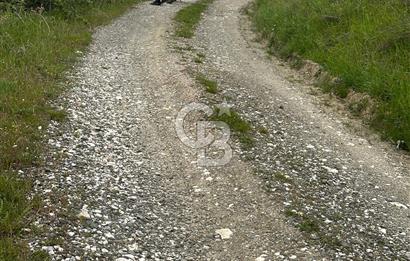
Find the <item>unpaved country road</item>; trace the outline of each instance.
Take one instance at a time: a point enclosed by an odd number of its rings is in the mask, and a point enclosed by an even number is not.
[[[305,94],[286,80],[287,71],[265,57],[262,51],[249,45],[246,31],[241,31],[240,10],[248,1],[216,0],[205,15],[195,38],[189,42],[172,38],[172,18],[178,10],[187,4],[179,2],[158,7],[143,3],[110,25],[98,30],[90,49],[71,76],[72,87],[58,103],[68,111],[68,121],[62,124],[54,123],[49,126],[49,150],[45,165],[36,182],[36,189],[45,199],[45,206],[34,223],[39,235],[30,241],[31,248],[45,250],[56,260],[248,260],[379,259],[393,258],[410,259],[409,241],[409,175],[406,161],[349,133],[334,115],[327,115]],[[255,126],[264,126],[269,134],[256,134],[254,148],[244,149],[233,139],[234,157],[228,165],[221,167],[198,167],[196,151],[185,146],[176,135],[175,119],[181,108],[193,102],[212,103],[224,97]],[[196,82],[194,72],[201,72],[219,81],[222,92],[211,98]],[[190,61],[197,51],[205,54],[205,63],[197,64]],[[222,239],[215,232],[220,229],[230,229],[230,238]],[[184,46],[193,51],[179,52]]]

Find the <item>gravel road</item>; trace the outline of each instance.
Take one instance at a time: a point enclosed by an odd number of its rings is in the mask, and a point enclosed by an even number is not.
[[[68,112],[68,120],[63,123],[51,122],[46,135],[49,149],[35,182],[36,191],[44,197],[45,203],[33,225],[29,228],[36,236],[29,241],[31,249],[47,251],[54,260],[312,260],[352,259],[359,260],[410,259],[410,175],[408,171],[408,159],[381,143],[371,143],[345,126],[339,114],[321,106],[316,97],[309,95],[306,86],[287,80],[295,73],[267,57],[261,48],[253,41],[246,20],[240,12],[249,0],[216,0],[204,16],[195,38],[191,40],[174,39],[171,21],[176,12],[190,2],[177,2],[159,7],[142,3],[110,25],[101,28],[95,33],[93,43],[69,78],[71,87],[56,104]],[[255,145],[245,149],[234,137],[230,142],[234,152],[230,163],[221,167],[204,167],[198,164],[197,151],[184,145],[175,132],[175,119],[182,107],[193,102],[208,104],[221,102],[226,97],[231,105],[257,129],[263,127],[264,132],[254,132]],[[221,91],[218,95],[207,94],[194,78],[198,71],[218,81]],[[199,116],[187,118],[186,126],[194,126]],[[204,63],[194,62],[199,53]]]

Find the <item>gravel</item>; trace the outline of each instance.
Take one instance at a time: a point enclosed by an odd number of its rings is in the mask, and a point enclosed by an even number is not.
[[[135,260],[154,259],[190,260],[194,252],[190,250],[192,233],[188,228],[190,222],[184,216],[185,203],[178,189],[185,190],[184,186],[175,188],[173,171],[178,173],[180,166],[174,165],[171,153],[164,148],[159,135],[169,135],[164,130],[161,134],[155,133],[172,121],[159,115],[167,104],[155,99],[150,95],[161,95],[159,88],[167,75],[156,76],[157,70],[167,72],[165,48],[167,23],[181,5],[174,5],[159,9],[146,4],[137,7],[111,25],[100,29],[95,33],[93,43],[88,52],[70,77],[72,87],[58,103],[68,112],[68,121],[61,125],[54,121],[48,128],[49,153],[45,160],[44,170],[37,176],[36,189],[45,199],[45,206],[35,223],[36,228],[45,230],[29,244],[35,250],[44,249],[56,260]],[[158,17],[163,17],[162,23],[157,23]],[[163,64],[156,63],[164,60]]]
[[[218,98],[208,94],[203,95],[202,100],[211,104],[225,96],[236,110],[254,126],[255,145],[248,150],[236,145],[236,152],[264,182],[265,190],[274,197],[276,202],[280,202],[288,223],[300,228],[309,244],[316,246],[323,255],[331,259],[365,259],[370,260],[409,259],[410,244],[410,189],[409,157],[396,151],[392,146],[358,135],[353,128],[346,127],[354,121],[336,111],[323,105],[320,98],[310,95],[311,87],[305,85],[298,73],[283,65],[283,63],[267,56],[262,45],[255,42],[249,21],[241,12],[242,8],[249,4],[248,0],[235,1],[221,0],[212,5],[199,29],[195,40],[185,44],[192,45],[193,49],[204,54],[206,58],[203,64],[190,63],[191,67],[212,79],[216,79],[220,85],[221,93]],[[280,255],[266,257],[273,260]],[[262,128],[269,133],[257,132]]]
[[[249,35],[240,29],[240,9],[248,0],[229,1],[219,0],[214,3],[206,14],[194,40],[173,39],[171,21],[176,12],[188,3],[176,2],[157,7],[142,3],[112,24],[97,30],[92,45],[69,77],[71,88],[55,104],[69,112],[65,123],[51,122],[46,134],[48,152],[44,157],[44,165],[33,171],[36,192],[44,198],[44,205],[30,228],[34,235],[29,241],[31,249],[47,251],[54,260],[237,260],[366,259],[409,258],[409,182],[408,163],[394,152],[377,144],[370,145],[367,140],[354,135],[343,124],[338,115],[324,111],[304,89],[286,79],[292,72],[267,58],[259,48],[249,44]],[[184,146],[175,133],[174,120],[179,110],[188,103],[201,101],[208,104],[223,101],[223,96],[228,97],[230,104],[255,126],[264,126],[269,134],[253,133],[256,142],[253,148],[243,149],[234,138],[231,143],[235,152],[232,161],[226,166],[209,168],[198,166],[196,151]],[[198,71],[217,79],[223,95],[207,95],[191,73]],[[191,62],[198,52],[205,54],[205,62],[201,64]],[[195,119],[189,119],[188,124],[193,124]]]

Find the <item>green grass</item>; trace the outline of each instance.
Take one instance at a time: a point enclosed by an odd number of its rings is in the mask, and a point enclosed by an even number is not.
[[[195,57],[194,60],[194,62],[198,64],[202,64],[203,63],[203,59],[202,59],[199,57]]]
[[[269,134],[269,130],[266,128],[262,126],[260,126],[259,128],[258,126],[258,131],[260,134],[267,135]]]
[[[236,135],[241,143],[241,144],[247,148],[251,147],[254,143],[254,140],[251,133],[252,129],[250,123],[243,119],[242,118],[238,113],[231,109],[229,114],[222,114],[218,113],[220,112],[218,108],[215,108],[214,113],[210,118],[211,120],[216,121],[220,121],[225,122]]]
[[[57,110],[48,105],[49,101],[57,97],[62,89],[61,84],[64,80],[64,72],[70,69],[76,59],[80,55],[76,51],[83,50],[89,44],[91,39],[92,29],[99,25],[105,24],[122,13],[138,0],[119,0],[93,5],[88,5],[87,9],[81,8],[74,17],[59,13],[48,13],[22,12],[18,13],[0,12],[0,165],[0,260],[27,260],[29,255],[26,248],[21,246],[18,242],[18,237],[22,227],[27,221],[27,215],[32,212],[36,202],[26,199],[31,189],[30,181],[19,178],[15,171],[27,167],[32,167],[39,163],[39,156],[42,151],[42,136],[47,125],[50,120],[61,121],[65,119],[65,113]],[[41,256],[41,252],[36,255]]]
[[[278,172],[277,171],[274,175],[274,178],[278,181],[285,183],[287,183],[292,184],[293,183],[292,179],[289,178],[289,177],[282,173]]]
[[[351,0],[340,1],[326,0],[314,0],[310,1],[296,0],[257,0],[251,15],[256,28],[270,44],[270,50],[277,55],[286,58],[296,54],[319,63],[331,74],[341,78],[341,83],[323,85],[325,90],[333,92],[342,97],[346,96],[350,89],[360,92],[369,93],[379,104],[371,124],[392,140],[403,140],[410,145],[410,6],[406,0],[393,0],[381,1],[365,0],[361,1]]]
[[[312,233],[319,232],[320,228],[318,224],[315,220],[307,218],[304,218],[304,219],[298,226],[301,231],[311,234]]]
[[[202,14],[213,1],[214,0],[200,0],[180,10],[177,14],[174,19],[177,23],[176,36],[186,38],[193,38],[196,28],[198,24],[201,19]]]
[[[320,228],[319,222],[314,218],[312,217],[307,216],[295,210],[288,208],[287,207],[284,211],[285,216],[291,218],[295,221],[297,222],[297,223],[296,227],[300,229],[300,231],[304,232],[308,234],[316,233],[320,232]],[[319,236],[321,239],[323,235],[320,233]]]
[[[206,89],[206,91],[210,93],[215,94],[218,92],[218,86],[216,81],[210,80],[203,75],[202,74],[198,74],[196,78],[199,83],[203,85]]]
[[[214,114],[211,118],[212,120],[225,122],[231,129],[231,130],[235,131],[239,133],[249,133],[251,130],[251,125],[241,117],[238,113],[231,109],[229,114],[223,113],[225,114],[220,114],[218,108],[216,108]]]
[[[194,57],[194,62],[198,64],[202,64],[203,63],[205,59],[205,55],[201,53],[197,53],[195,59]]]
[[[0,198],[1,196],[0,205],[0,230],[1,236],[6,236],[11,234],[15,231],[19,229],[24,225],[23,220],[24,217],[30,209],[30,205],[26,199],[26,193],[30,188],[30,183],[22,180],[18,179],[14,176],[10,174],[3,172],[0,178]]]
[[[286,217],[295,218],[299,218],[300,216],[297,211],[287,208],[284,211],[284,213]]]

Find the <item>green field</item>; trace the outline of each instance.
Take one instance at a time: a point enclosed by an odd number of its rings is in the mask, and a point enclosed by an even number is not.
[[[63,89],[64,73],[69,70],[79,55],[78,51],[83,50],[90,42],[93,28],[106,23],[126,10],[139,0],[88,1],[84,0],[65,1],[38,0],[34,1],[10,1],[0,2],[0,161],[0,260],[33,260],[44,259],[40,253],[31,257],[23,243],[19,242],[18,237],[22,226],[27,224],[30,215],[39,204],[38,200],[27,200],[32,185],[28,179],[16,174],[16,170],[34,166],[39,163],[39,156],[42,150],[42,136],[47,125],[50,120],[63,121],[65,116],[64,112],[57,111],[49,105],[49,101],[56,97]],[[43,3],[43,8],[37,8]]]
[[[350,89],[369,94],[376,100],[377,107],[370,124],[381,132],[385,138],[393,141],[404,140],[409,148],[410,140],[410,2],[406,0],[388,0],[384,1],[366,0],[346,0],[342,1],[326,0],[257,0],[251,13],[255,27],[269,43],[270,51],[285,59],[295,55],[318,62],[332,75],[339,77],[341,81],[322,83],[323,89],[334,93],[342,98],[346,97]]]

